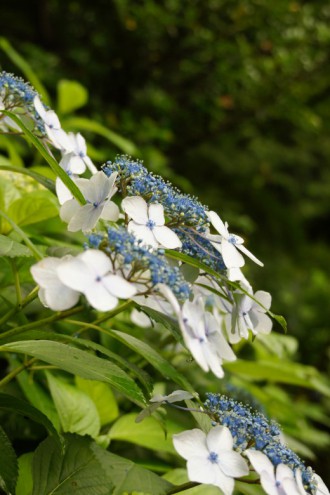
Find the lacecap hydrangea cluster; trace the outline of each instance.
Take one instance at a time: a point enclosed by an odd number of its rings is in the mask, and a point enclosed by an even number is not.
[[[208,230],[209,224],[206,212],[208,208],[200,203],[195,197],[183,193],[169,182],[147,170],[140,161],[136,161],[125,155],[115,157],[117,158],[113,161],[108,161],[102,168],[106,175],[109,176],[114,172],[118,173],[116,184],[120,192],[125,196],[141,196],[148,202],[154,202],[159,203],[164,207],[164,211],[169,220],[167,224],[179,237],[182,243],[182,252],[200,260],[217,271],[223,271],[225,267],[219,254],[208,240],[203,236]]]
[[[0,74],[0,108],[10,111],[15,111],[20,108],[20,113],[27,113],[34,118],[37,119],[37,115],[35,110],[33,101],[37,93],[31,85],[20,78],[3,71]]]
[[[184,301],[190,296],[190,289],[179,268],[170,264],[165,256],[164,250],[161,249],[153,250],[145,246],[123,227],[109,227],[107,237],[93,234],[89,236],[89,242],[91,247],[100,249],[106,253],[114,262],[118,261],[120,266],[126,266],[129,272],[125,277],[129,280],[134,280],[134,275],[148,272],[148,277],[150,277],[150,285],[147,289],[151,289],[158,284],[165,284],[170,288],[179,300]],[[144,283],[148,286],[148,281]]]
[[[289,448],[282,442],[281,437],[282,437],[280,428],[274,421],[267,419],[264,415],[259,412],[251,410],[252,408],[224,395],[208,393],[207,398],[204,404],[206,410],[214,420],[214,424],[220,424],[228,427],[233,437],[235,450],[241,453],[248,448],[253,448],[260,451],[267,456],[275,467],[280,464],[285,464],[293,471],[298,469],[301,471],[303,483],[308,493],[313,494],[315,489],[315,484],[313,480],[313,471],[310,467],[306,467],[302,460]]]

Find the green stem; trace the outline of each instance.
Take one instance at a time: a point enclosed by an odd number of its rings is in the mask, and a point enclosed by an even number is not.
[[[15,336],[19,335],[19,334],[31,329],[35,329],[36,328],[45,326],[45,325],[59,320],[64,319],[69,316],[76,314],[80,312],[84,309],[83,305],[76,307],[69,310],[54,314],[47,318],[26,324],[7,331],[1,334],[0,335],[0,340],[8,337]]]
[[[23,240],[26,245],[30,250],[32,252],[36,259],[41,260],[43,257],[42,253],[38,250],[30,240],[28,237],[20,227],[1,210],[0,211],[0,216],[1,216],[12,226],[13,230],[19,234]]]
[[[8,383],[14,378],[22,371],[26,369],[32,365],[37,359],[38,358],[31,358],[30,360],[24,363],[13,370],[9,373],[1,380],[0,381],[0,388],[4,386]]]
[[[16,313],[21,310],[33,300],[36,298],[38,293],[39,287],[37,286],[30,292],[26,298],[21,301],[21,304],[10,309],[0,320],[0,327],[5,323]]]
[[[173,488],[169,491],[168,490],[167,495],[171,495],[182,492],[195,487],[199,485],[199,483],[192,482],[188,482],[181,485],[177,486]]]
[[[133,300],[129,299],[122,304],[116,308],[114,310],[110,311],[103,316],[97,319],[91,324],[85,324],[82,328],[77,331],[77,334],[79,334],[91,327],[92,325],[96,326],[105,321],[119,314],[134,304]],[[100,331],[100,328],[95,328]]]

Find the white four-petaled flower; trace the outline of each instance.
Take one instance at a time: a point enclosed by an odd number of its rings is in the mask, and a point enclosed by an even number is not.
[[[126,197],[122,202],[122,208],[131,220],[128,224],[128,230],[145,243],[155,248],[161,246],[170,249],[180,248],[182,244],[178,236],[169,228],[165,226],[164,208],[161,204],[152,203],[148,205],[142,197],[138,196],[133,196],[131,197]]]
[[[234,234],[229,233],[227,222],[223,223],[218,214],[213,211],[206,212],[209,220],[215,229],[220,235],[220,236],[209,235],[208,237],[211,243],[221,254],[225,265],[228,269],[239,268],[245,264],[245,260],[238,250],[242,252],[257,264],[263,267],[263,263],[259,260],[243,245],[244,241],[241,237]]]
[[[220,425],[211,429],[207,435],[199,429],[188,430],[173,436],[173,443],[176,450],[183,458],[187,460],[187,467],[188,477],[190,481],[214,485],[220,488],[225,495],[231,495],[234,488],[234,482],[233,478],[245,476],[250,472],[246,462],[241,455],[233,450],[233,438],[228,428]]]
[[[74,199],[67,201],[62,205],[60,212],[60,218],[68,223],[68,230],[74,232],[81,230],[85,232],[92,230],[100,218],[104,220],[115,221],[119,218],[119,209],[115,203],[110,200],[117,190],[115,183],[117,173],[113,173],[109,178],[102,171],[98,172],[89,179],[76,179],[75,181],[88,203],[82,206]]]
[[[72,151],[73,147],[72,143],[68,135],[62,128],[58,117],[56,113],[52,110],[46,110],[39,97],[40,96],[35,96],[34,100],[34,104],[36,111],[42,120],[44,124],[47,135],[54,147],[67,153]]]

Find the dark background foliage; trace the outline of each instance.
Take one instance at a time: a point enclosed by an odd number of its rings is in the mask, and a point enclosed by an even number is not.
[[[330,97],[330,4],[324,0],[295,1],[279,0],[161,0],[33,0],[29,2],[14,0],[1,9],[0,31],[27,60],[54,97],[58,80],[64,78],[77,80],[89,89],[90,97],[86,113],[134,142],[147,165],[199,197],[229,222],[231,229],[248,239],[248,247],[265,262],[264,270],[248,264],[249,276],[257,287],[273,293],[273,310],[287,317],[290,333],[299,339],[299,359],[306,364],[313,364],[325,372],[329,372],[329,349],[330,289],[329,285],[330,147],[329,135]],[[93,144],[101,147],[111,160],[116,151],[97,139]],[[17,70],[1,53],[1,67],[6,70]]]

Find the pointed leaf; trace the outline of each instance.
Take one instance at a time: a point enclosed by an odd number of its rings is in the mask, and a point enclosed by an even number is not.
[[[100,429],[100,419],[95,405],[91,398],[79,389],[54,376],[50,373],[46,373],[50,391],[56,407],[62,428],[64,432],[77,433],[81,435],[87,434],[94,438],[98,436]]]
[[[111,389],[106,383],[89,380],[76,376],[75,380],[77,387],[91,398],[97,409],[99,415],[100,421],[102,426],[109,423],[113,421],[118,417],[119,413],[117,402]]]
[[[57,88],[58,98],[58,110],[60,114],[66,114],[84,106],[88,100],[88,92],[86,88],[77,81],[63,79],[59,81]]]
[[[17,225],[21,226],[28,225],[52,218],[58,215],[57,199],[47,191],[34,191],[33,194],[26,194],[11,204],[8,210],[8,215]]]
[[[31,251],[26,246],[19,243],[15,241],[4,235],[0,235],[0,256],[7,256],[11,258],[20,257],[31,257],[32,255]]]
[[[102,381],[108,383],[134,402],[140,405],[144,405],[145,401],[142,391],[130,377],[116,365],[107,360],[97,357],[90,353],[62,343],[43,340],[22,341],[6,344],[0,347],[1,350],[23,353],[36,357],[41,360],[57,366],[61,369],[73,374],[76,374],[84,378]]]
[[[33,487],[32,468],[33,452],[21,455],[18,460],[19,471],[15,495],[31,495]]]

